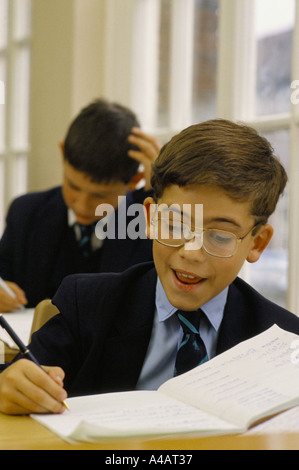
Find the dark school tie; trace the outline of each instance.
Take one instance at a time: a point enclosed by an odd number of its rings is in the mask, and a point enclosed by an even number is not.
[[[85,258],[88,258],[92,252],[91,242],[91,238],[93,233],[95,229],[95,224],[87,225],[85,225],[77,224],[80,229],[81,236],[78,242],[78,245],[79,249],[82,253]]]
[[[176,312],[178,320],[179,320],[183,330],[183,337],[177,353],[174,376],[176,376],[184,373],[202,364],[208,360],[207,352],[203,341],[199,333],[199,329],[200,319],[203,314],[200,309],[199,311],[185,312],[180,310]]]

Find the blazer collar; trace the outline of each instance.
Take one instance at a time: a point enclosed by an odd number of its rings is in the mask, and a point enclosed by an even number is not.
[[[135,279],[136,285],[134,298],[127,299],[124,308],[125,310],[123,315],[118,315],[113,324],[112,334],[106,343],[103,363],[101,377],[107,391],[119,390],[121,385],[123,390],[131,390],[135,388],[141,371],[151,336],[153,322],[155,309],[155,292],[157,276],[154,268],[149,270]],[[146,263],[150,267],[153,263]]]

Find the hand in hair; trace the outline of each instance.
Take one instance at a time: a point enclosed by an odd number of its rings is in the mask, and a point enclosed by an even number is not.
[[[135,150],[130,150],[128,153],[129,156],[137,161],[142,164],[144,168],[145,190],[151,189],[151,182],[150,184],[151,175],[151,171],[152,165],[158,156],[162,145],[159,140],[154,137],[150,136],[142,131],[141,129],[135,127],[132,129],[132,133],[129,137],[129,141],[140,149],[139,151]]]

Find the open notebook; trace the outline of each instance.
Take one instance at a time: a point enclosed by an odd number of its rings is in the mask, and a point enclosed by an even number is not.
[[[156,436],[173,434],[192,433],[199,435],[206,435],[243,432],[262,418],[268,417],[299,404],[299,364],[294,359],[294,345],[299,337],[280,329],[275,325],[264,333],[240,344],[205,364],[187,373],[169,380],[156,391],[138,391],[115,393],[72,398],[67,400],[70,410],[61,415],[32,415],[33,418],[67,441],[98,441],[107,437],[122,437],[138,435]]]

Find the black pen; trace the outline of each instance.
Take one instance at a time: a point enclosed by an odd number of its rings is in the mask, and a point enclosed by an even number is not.
[[[18,347],[23,355],[27,358],[31,360],[33,362],[46,373],[46,372],[42,367],[35,357],[31,352],[24,344],[15,332],[8,323],[4,317],[3,314],[0,314],[0,325],[5,329],[8,334]],[[68,409],[69,409],[68,404],[64,401],[61,403]]]

